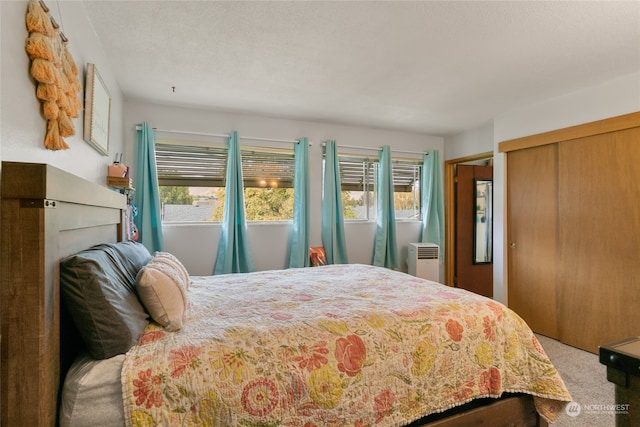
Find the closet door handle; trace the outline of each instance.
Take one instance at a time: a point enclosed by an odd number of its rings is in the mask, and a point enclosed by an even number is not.
[[[516,244],[515,242],[511,242],[510,246],[513,250],[514,249],[516,248]]]

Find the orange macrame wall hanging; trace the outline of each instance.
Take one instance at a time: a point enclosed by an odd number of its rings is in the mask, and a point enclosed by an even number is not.
[[[43,115],[47,122],[47,127],[44,144],[47,149],[58,150],[70,148],[63,138],[75,134],[74,124],[71,119],[79,117],[79,113],[83,107],[79,94],[83,90],[78,78],[78,70],[70,53],[67,48],[67,39],[59,29],[54,19],[47,14],[49,10],[42,1],[32,0],[28,6],[26,16],[26,26],[29,33],[26,43],[26,51],[31,61],[30,72],[36,83],[36,96],[41,104]]]

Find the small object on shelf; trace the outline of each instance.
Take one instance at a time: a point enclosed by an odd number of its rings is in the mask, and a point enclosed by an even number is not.
[[[128,167],[125,165],[119,163],[115,163],[108,166],[108,176],[111,177],[119,177],[117,178],[127,177]]]
[[[107,185],[109,186],[121,188],[132,188],[132,179],[128,177],[107,176]]]
[[[122,153],[116,153],[113,164],[108,166],[108,176],[111,177],[119,177],[117,178],[129,177],[129,166],[122,164]]]

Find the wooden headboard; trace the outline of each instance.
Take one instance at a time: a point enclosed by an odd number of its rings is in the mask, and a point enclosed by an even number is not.
[[[59,261],[69,255],[99,243],[121,241],[123,233],[122,220],[127,198],[117,192],[46,164],[2,162],[0,214],[1,268],[0,316],[1,320],[0,358],[1,384],[0,397],[1,425],[6,426],[56,426],[60,384],[64,371],[61,355]]]

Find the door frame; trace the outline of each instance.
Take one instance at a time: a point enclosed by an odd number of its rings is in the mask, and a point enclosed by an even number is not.
[[[444,283],[449,286],[455,287],[454,277],[455,271],[455,202],[455,177],[456,165],[458,164],[481,160],[486,160],[494,157],[494,152],[490,151],[473,155],[447,160],[444,163],[445,187],[445,256],[445,272]]]

